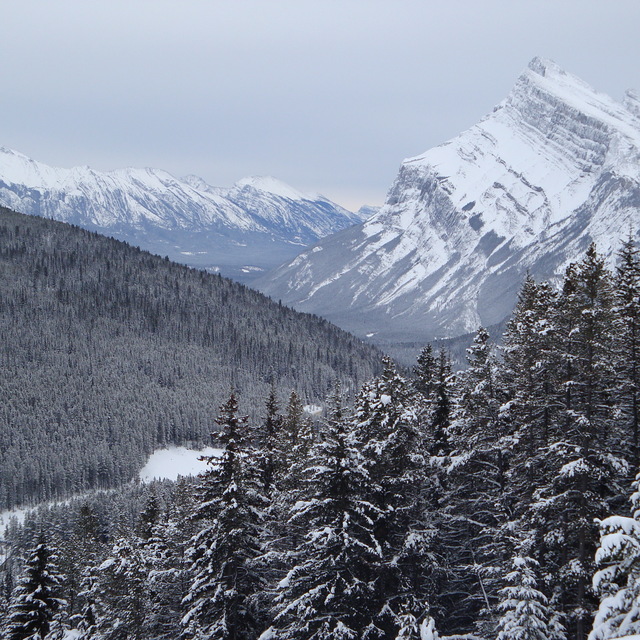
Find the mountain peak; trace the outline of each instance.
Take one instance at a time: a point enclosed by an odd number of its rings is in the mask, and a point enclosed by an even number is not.
[[[532,71],[545,78],[549,72],[550,74],[567,75],[565,71],[556,63],[552,60],[535,56],[529,63],[527,68]]]
[[[376,340],[422,341],[436,336],[455,335],[500,322],[509,315],[526,271],[538,279],[560,278],[566,265],[577,258],[591,241],[597,241],[600,252],[612,261],[620,239],[631,222],[636,229],[640,199],[640,101],[632,91],[623,105],[547,59],[534,58],[517,80],[507,98],[493,112],[456,137],[403,163],[383,208],[362,224],[328,238],[256,283],[263,291],[295,308],[328,317],[361,336],[376,334]]]
[[[242,179],[236,182],[235,186],[239,188],[250,187],[256,190],[268,193],[291,200],[316,200],[321,199],[315,194],[303,194],[287,184],[271,176],[251,176]]]

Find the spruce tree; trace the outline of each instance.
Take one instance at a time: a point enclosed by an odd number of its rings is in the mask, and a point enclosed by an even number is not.
[[[526,555],[516,555],[512,561],[512,569],[505,577],[507,585],[499,591],[501,599],[498,608],[502,615],[498,623],[498,631],[497,640],[565,640],[566,636],[565,631],[554,610],[548,606],[548,599],[538,588],[538,582],[536,576],[537,562]]]
[[[276,638],[304,640],[343,640],[369,637],[375,627],[372,620],[371,603],[382,557],[373,530],[376,508],[363,497],[370,480],[359,445],[342,421],[332,421],[325,431],[324,438],[312,446],[305,468],[299,480],[296,502],[292,509],[289,525],[307,531],[301,544],[289,553],[289,570],[279,584],[272,632]]]
[[[536,532],[536,545],[546,587],[556,597],[566,616],[566,623],[570,636],[583,640],[588,632],[596,603],[591,587],[593,561],[598,535],[595,521],[608,515],[610,498],[620,494],[619,479],[624,479],[627,465],[615,452],[617,438],[614,353],[612,329],[612,308],[613,296],[611,278],[593,244],[581,262],[568,268],[561,294],[556,305],[553,322],[557,329],[554,351],[558,380],[557,387],[550,401],[557,405],[547,447],[543,451],[544,480],[537,489],[527,517],[529,524]]]
[[[222,407],[217,421],[221,429],[218,439],[223,449],[223,456],[208,458],[209,468],[202,478],[195,517],[202,522],[202,529],[192,538],[190,552],[193,579],[190,590],[184,601],[187,612],[183,619],[185,638],[211,637],[221,640],[247,640],[255,638],[261,622],[254,601],[256,593],[264,588],[260,575],[253,565],[254,559],[261,553],[260,526],[263,516],[264,499],[259,492],[259,484],[251,457],[251,449],[247,443],[246,418],[239,416],[236,397],[234,392]]]
[[[102,563],[95,567],[86,580],[84,598],[86,606],[83,617],[84,637],[102,640],[131,640],[144,637],[147,631],[147,622],[150,611],[150,602],[147,581],[148,569],[139,539],[131,539],[121,536],[114,541],[109,555]]]
[[[626,427],[625,442],[631,441],[631,452],[626,451],[627,447],[621,452],[627,456],[633,468],[637,468],[640,461],[640,294],[640,257],[638,249],[631,236],[623,245],[619,255],[615,292],[615,324],[618,349],[616,367],[619,379],[618,391],[620,406]]]
[[[633,482],[633,493],[631,498],[632,516],[609,516],[600,522],[600,544],[596,554],[596,571],[593,581],[594,589],[600,600],[599,608],[596,614],[589,640],[607,640],[640,634],[640,473]]]
[[[503,362],[500,372],[502,383],[507,395],[507,402],[501,409],[504,419],[509,422],[512,434],[510,479],[517,501],[514,507],[519,517],[531,502],[533,492],[544,476],[544,452],[549,443],[552,425],[557,422],[558,403],[554,401],[553,397],[558,385],[554,347],[557,331],[553,315],[556,294],[548,283],[537,283],[528,275],[521,289],[517,303],[504,335]]]
[[[452,425],[450,429],[452,450],[447,481],[447,493],[444,499],[443,530],[444,544],[447,549],[450,572],[447,588],[440,596],[439,604],[447,613],[447,631],[463,632],[475,624],[482,633],[495,624],[498,580],[503,573],[507,539],[502,531],[512,518],[512,507],[508,482],[510,433],[500,411],[506,395],[499,383],[497,366],[488,332],[481,326],[468,353],[468,368],[458,376],[458,392]]]
[[[256,462],[259,468],[263,494],[269,498],[275,490],[278,476],[282,474],[286,464],[286,456],[281,447],[282,441],[283,418],[280,414],[275,385],[272,384],[269,395],[265,404],[265,416],[255,432]]]
[[[29,553],[22,576],[10,602],[5,634],[6,640],[43,640],[53,631],[66,604],[61,595],[64,576],[57,571],[57,553],[46,541],[42,540]]]
[[[398,631],[401,613],[421,618],[426,612],[426,603],[434,593],[439,578],[436,536],[432,511],[434,487],[430,479],[430,460],[426,445],[426,440],[414,408],[408,383],[396,370],[391,360],[384,358],[382,375],[364,386],[358,397],[354,413],[354,429],[362,443],[362,449],[370,478],[368,498],[377,509],[374,531],[383,555],[383,560],[374,603],[377,608],[376,625],[388,636]]]
[[[432,410],[428,426],[427,436],[431,455],[436,456],[446,456],[451,452],[450,429],[452,420],[453,404],[452,400],[454,380],[452,372],[450,355],[442,348],[438,355],[436,363],[436,371],[433,383],[434,387],[433,392]]]

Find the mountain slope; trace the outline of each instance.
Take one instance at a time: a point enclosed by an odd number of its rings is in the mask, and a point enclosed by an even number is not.
[[[21,212],[55,219],[111,235],[186,264],[220,271],[224,274],[246,279],[295,255],[304,247],[329,234],[361,221],[363,217],[352,213],[318,195],[300,193],[273,178],[246,178],[229,189],[216,188],[193,176],[180,180],[163,171],[151,169],[126,169],[109,172],[97,172],[88,167],[64,169],[50,167],[11,150],[0,148],[0,204]]]
[[[593,239],[602,253],[612,257],[622,237],[640,226],[640,102],[631,91],[622,105],[559,68],[555,63],[535,58],[520,77],[507,99],[475,126],[446,143],[403,163],[382,209],[365,222],[329,237],[255,283],[262,291],[302,310],[318,313],[358,334],[386,342],[456,335],[499,322],[511,311],[526,270],[538,278],[556,278],[570,261],[578,258]]]
[[[164,260],[118,241],[62,223],[0,209],[0,434],[0,510],[32,500],[51,499],[86,489],[110,487],[134,478],[153,449],[171,444],[207,444],[219,409],[233,387],[239,391],[244,411],[259,419],[272,382],[276,384],[282,405],[293,388],[309,402],[320,402],[338,379],[351,392],[377,370],[380,353],[320,318],[295,312],[238,283]]]

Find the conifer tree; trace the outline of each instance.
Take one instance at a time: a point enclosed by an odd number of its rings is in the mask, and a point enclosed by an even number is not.
[[[505,419],[510,423],[513,435],[510,479],[516,486],[518,516],[522,515],[523,511],[530,502],[534,490],[545,474],[543,453],[549,442],[552,426],[557,420],[558,403],[552,400],[558,384],[555,373],[554,346],[557,330],[554,324],[553,311],[557,295],[548,283],[536,283],[528,274],[519,295],[518,301],[505,332],[501,374],[507,394],[507,403],[500,409]]]
[[[193,580],[190,591],[183,601],[188,611],[183,619],[185,638],[211,637],[221,640],[247,640],[255,638],[261,622],[253,600],[256,592],[264,587],[259,574],[251,563],[261,553],[260,528],[264,499],[258,492],[259,487],[248,443],[245,424],[247,419],[239,416],[236,397],[233,392],[229,399],[221,408],[220,416],[217,421],[221,429],[218,439],[223,448],[223,456],[208,458],[209,470],[203,475],[199,493],[199,502],[195,516],[203,525],[193,538],[190,551]]]
[[[146,626],[150,609],[150,602],[147,581],[148,570],[139,539],[129,539],[121,536],[114,541],[109,556],[88,575],[85,584],[84,599],[87,607],[83,613],[84,637],[102,640],[131,640],[144,637],[147,631]]]
[[[502,615],[498,623],[498,631],[497,640],[564,640],[566,636],[564,628],[560,622],[556,613],[548,605],[548,599],[538,588],[536,574],[537,562],[531,558],[524,555],[516,555],[512,561],[512,569],[505,577],[508,586],[501,589],[499,593],[501,598],[498,608]]]
[[[618,349],[616,367],[619,378],[619,404],[625,418],[627,437],[623,440],[632,442],[631,455],[626,451],[622,451],[628,458],[633,468],[637,468],[640,461],[640,296],[640,257],[639,252],[631,236],[623,245],[619,255],[615,292],[615,321]]]
[[[66,604],[61,595],[64,578],[57,570],[57,555],[52,547],[42,539],[31,551],[26,561],[24,572],[10,602],[5,634],[7,640],[45,639],[55,628],[57,623],[60,629],[60,616]]]
[[[443,348],[439,353],[436,363],[436,372],[433,384],[434,384],[432,410],[429,423],[428,438],[430,442],[430,453],[435,456],[446,456],[451,452],[450,433],[452,418],[452,411],[453,379],[450,356]]]
[[[306,531],[303,542],[289,554],[289,571],[279,585],[272,632],[276,638],[304,640],[331,640],[370,637],[373,629],[371,603],[381,560],[380,549],[373,532],[376,508],[362,497],[370,480],[359,445],[342,421],[330,421],[322,440],[312,446],[306,466],[300,478],[297,500],[292,510],[290,524]]]
[[[383,561],[375,599],[377,610],[376,624],[387,636],[398,631],[400,612],[420,618],[426,613],[425,604],[433,594],[438,578],[434,522],[431,511],[433,487],[429,481],[429,458],[425,443],[425,438],[414,409],[407,381],[397,373],[392,362],[385,357],[381,376],[363,387],[355,407],[354,428],[363,445],[363,452],[370,479],[368,488],[370,501],[377,509],[374,532],[383,554]]]
[[[448,564],[451,568],[447,589],[440,597],[440,606],[449,613],[447,631],[463,632],[474,624],[483,632],[495,625],[498,581],[503,574],[507,540],[502,530],[512,517],[510,493],[508,483],[510,434],[501,414],[505,393],[501,387],[488,331],[481,327],[468,351],[468,368],[458,376],[458,395],[450,431],[452,447],[444,508],[443,529],[444,543],[448,551]]]
[[[543,459],[545,481],[537,489],[527,517],[536,534],[536,545],[547,589],[556,594],[566,616],[566,625],[570,635],[579,640],[586,638],[596,604],[591,587],[593,560],[597,539],[595,520],[609,515],[609,500],[620,493],[619,480],[625,477],[627,463],[615,453],[616,429],[615,382],[612,311],[613,294],[610,275],[592,244],[582,262],[568,268],[562,292],[556,305],[554,323],[557,328],[557,337],[554,342],[556,367],[560,382],[551,400],[557,405],[557,412]]]
[[[437,368],[436,359],[433,353],[433,348],[431,344],[427,344],[421,351],[414,366],[413,371],[415,378],[414,386],[419,393],[426,398],[430,398],[433,392],[435,378]]]
[[[600,545],[596,553],[596,571],[593,581],[594,590],[601,600],[588,640],[607,640],[640,634],[640,473],[633,483],[633,493],[631,498],[632,517],[610,516],[600,522]]]
[[[172,640],[180,635],[181,604],[185,596],[184,587],[187,566],[181,550],[181,523],[171,520],[162,519],[150,529],[148,539],[142,542],[142,546],[147,572],[146,582],[149,599],[149,609],[145,626],[149,636],[156,640]]]
[[[283,418],[280,414],[275,385],[272,384],[265,406],[266,415],[256,430],[255,438],[256,454],[256,462],[259,467],[263,493],[267,498],[272,495],[279,475],[283,473],[286,463],[286,456],[281,447],[282,441]]]

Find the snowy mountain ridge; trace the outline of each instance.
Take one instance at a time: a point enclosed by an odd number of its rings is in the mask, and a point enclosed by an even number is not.
[[[109,234],[155,252],[168,255],[177,261],[221,270],[233,275],[272,267],[297,254],[301,247],[311,244],[329,234],[361,221],[362,216],[350,212],[320,195],[302,193],[272,177],[251,177],[240,180],[231,188],[213,187],[194,175],[180,180],[163,170],[130,168],[100,173],[86,166],[67,169],[51,167],[10,149],[0,148],[0,204],[21,212],[55,219]]]
[[[577,259],[593,239],[602,253],[611,258],[632,226],[637,232],[640,221],[640,103],[635,93],[629,91],[623,104],[597,91],[553,62],[535,57],[516,82],[508,97],[476,125],[449,141],[403,163],[382,209],[362,224],[329,237],[256,283],[263,291],[299,309],[323,315],[361,336],[372,334],[382,341],[421,340],[473,331],[479,324],[492,325],[504,319],[512,308],[526,271],[538,278],[557,278],[569,262]]]

